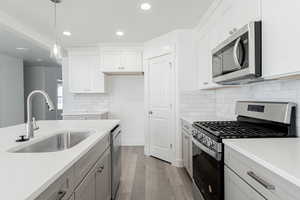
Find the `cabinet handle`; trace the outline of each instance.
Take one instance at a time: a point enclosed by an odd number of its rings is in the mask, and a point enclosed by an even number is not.
[[[261,184],[262,186],[268,190],[275,190],[275,186],[271,184],[264,180],[253,172],[252,171],[248,171],[247,174],[257,182]]]
[[[57,193],[57,196],[56,200],[62,200],[65,195],[66,195],[67,191],[61,190]]]
[[[97,169],[97,173],[102,173],[102,172],[104,168],[103,164],[102,166],[101,166]]]

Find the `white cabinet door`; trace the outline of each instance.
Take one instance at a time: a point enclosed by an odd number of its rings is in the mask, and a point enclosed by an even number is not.
[[[142,71],[141,53],[134,51],[124,51],[122,54],[122,63],[121,61],[122,68],[120,69],[124,69],[126,71]]]
[[[265,198],[258,193],[251,187],[247,184],[238,176],[228,168],[225,166],[224,172],[225,184],[225,200],[265,200]]]
[[[86,56],[73,56],[69,57],[69,85],[71,92],[75,92],[73,93],[80,92],[89,91],[91,87],[91,79],[90,75],[91,75],[90,69],[89,62],[87,62]]]
[[[104,93],[105,91],[105,76],[99,69],[100,63],[99,59],[100,60],[99,56],[95,55],[83,55],[78,54],[74,55],[70,55],[69,58],[69,83],[70,91],[73,93]]]
[[[110,50],[112,51],[102,51],[101,54],[101,70],[104,71],[112,71],[112,72],[120,70],[122,66],[121,62],[122,58],[121,53],[120,51],[116,51]]]
[[[133,72],[142,72],[142,55],[141,50],[136,50],[117,48],[115,49],[105,49],[101,50],[101,65],[100,70],[105,73],[118,74],[125,74]]]
[[[189,170],[189,136],[184,132],[186,131],[182,130],[182,143],[183,157],[183,161],[184,169],[185,167],[188,172]]]
[[[105,84],[105,76],[101,71],[99,67],[100,65],[100,60],[99,56],[91,56],[89,62],[90,60],[90,74],[91,80],[90,78],[91,84],[91,91],[95,92],[96,93],[102,93],[106,91]]]
[[[215,27],[214,25],[212,36],[214,37],[213,42],[213,48],[225,40],[235,31],[241,28],[245,25],[253,21],[261,20],[261,0],[223,0],[212,17],[212,18],[216,18],[214,20]]]
[[[300,74],[299,54],[300,32],[299,19],[299,15],[300,1],[290,0],[276,0],[276,4],[274,6],[274,1],[270,0],[262,0],[262,6],[263,40],[263,76],[268,78],[274,76],[283,76],[295,73]]]
[[[211,72],[210,74],[211,68],[211,63],[210,65],[211,56],[209,42],[209,32],[206,32],[199,41],[198,47],[198,58],[199,76],[199,84],[200,88],[202,88],[208,86],[211,81]]]

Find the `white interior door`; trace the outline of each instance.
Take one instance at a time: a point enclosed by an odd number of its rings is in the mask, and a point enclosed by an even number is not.
[[[172,120],[172,86],[172,59],[171,55],[166,55],[160,57],[149,60],[148,73],[148,91],[149,127],[150,151],[150,155],[161,159],[167,161],[171,162],[171,157],[173,136],[171,128]]]

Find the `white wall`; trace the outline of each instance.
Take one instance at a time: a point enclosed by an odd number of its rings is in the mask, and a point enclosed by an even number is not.
[[[61,67],[57,66],[24,66],[24,83],[25,103],[26,106],[26,101],[28,94],[34,90],[43,90],[47,92],[54,103],[55,107],[57,107],[57,79],[61,79]],[[44,98],[41,96],[37,96],[33,99],[32,112],[34,117],[38,120],[53,120],[57,119],[56,115],[57,115],[56,111],[48,111],[48,107],[45,102]],[[26,120],[26,115],[25,118]]]
[[[144,114],[144,77],[139,75],[140,76],[108,76],[106,81],[108,92],[105,94],[73,94],[69,92],[68,81],[68,71],[67,60],[63,60],[63,78],[64,112],[79,111],[94,111],[108,109],[110,113],[110,118],[119,119],[121,120],[122,130],[122,145],[144,145],[144,124],[143,120]]]
[[[110,76],[107,81],[109,93],[109,98],[110,102],[109,109],[111,118],[116,118],[121,120],[122,130],[122,144],[131,146],[132,145],[144,145],[144,96],[144,77],[139,75],[140,76]]]
[[[0,127],[9,126],[19,124],[24,122],[24,99],[23,78],[23,60],[18,58],[11,57],[6,55],[0,55]]]

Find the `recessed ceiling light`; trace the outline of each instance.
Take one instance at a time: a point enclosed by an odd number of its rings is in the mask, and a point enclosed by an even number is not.
[[[36,61],[41,62],[44,60],[40,58],[39,58],[37,59],[36,60]]]
[[[152,7],[150,3],[146,2],[145,2],[140,5],[140,9],[146,11],[150,10]]]
[[[118,36],[124,36],[124,32],[122,31],[117,31],[116,34]]]
[[[69,31],[65,31],[64,30],[63,35],[67,36],[71,36],[73,34]]]
[[[28,50],[28,48],[22,47],[18,47],[15,49],[20,50]]]

